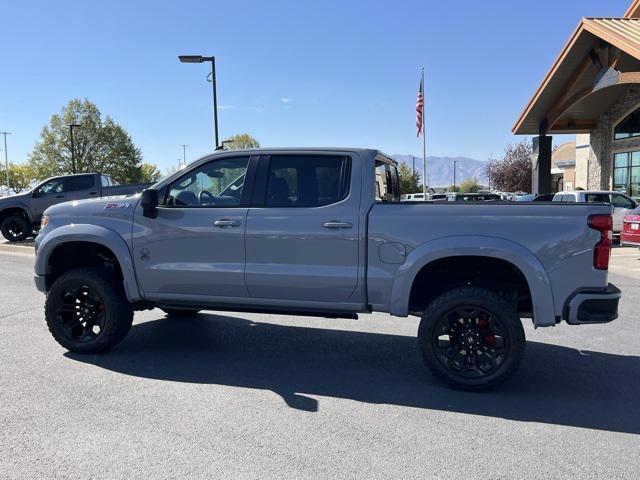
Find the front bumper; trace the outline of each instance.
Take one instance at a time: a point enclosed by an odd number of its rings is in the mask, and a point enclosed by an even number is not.
[[[614,284],[609,284],[606,288],[598,289],[584,289],[576,291],[569,299],[566,304],[564,311],[564,319],[572,325],[606,323],[613,321],[618,318],[618,306],[621,295],[621,291]]]

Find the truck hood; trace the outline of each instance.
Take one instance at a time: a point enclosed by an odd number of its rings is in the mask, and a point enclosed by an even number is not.
[[[120,218],[133,216],[133,212],[139,200],[139,195],[133,196],[124,196],[106,197],[65,202],[49,207],[44,213],[45,215],[52,216],[64,215],[70,217],[84,217],[88,218],[93,217],[116,216]]]
[[[28,192],[1,197],[0,198],[0,208],[2,208],[6,205],[7,206],[15,204],[22,203],[31,199],[31,191]]]

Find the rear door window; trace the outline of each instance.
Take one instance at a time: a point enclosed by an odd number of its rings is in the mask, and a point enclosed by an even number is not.
[[[266,195],[266,207],[319,207],[339,202],[348,196],[350,179],[350,158],[343,156],[313,155],[284,155],[280,156],[272,156],[270,161]]]
[[[80,176],[74,176],[68,177],[64,179],[64,191],[69,192],[87,190],[94,186],[94,175],[82,175]]]
[[[610,197],[609,194],[593,193],[589,194],[585,194],[585,201],[588,203],[611,203]]]

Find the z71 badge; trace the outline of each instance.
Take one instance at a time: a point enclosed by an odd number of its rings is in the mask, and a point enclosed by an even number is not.
[[[104,208],[105,210],[114,209],[118,209],[129,208],[130,204],[131,203],[107,203]]]

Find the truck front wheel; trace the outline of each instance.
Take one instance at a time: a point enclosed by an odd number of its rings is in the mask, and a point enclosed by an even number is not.
[[[13,215],[4,219],[0,227],[3,237],[10,241],[21,241],[26,239],[31,233],[33,229],[32,225],[23,217],[19,215]]]
[[[56,279],[48,293],[45,305],[45,315],[49,330],[58,343],[68,350],[77,353],[98,353],[109,349],[124,339],[132,326],[133,311],[126,297],[122,283],[116,276],[102,268],[84,268],[68,271]]]
[[[526,342],[522,324],[515,308],[497,294],[486,289],[471,287],[461,287],[444,293],[438,297],[426,308],[420,324],[418,333],[420,352],[424,362],[434,375],[442,381],[452,387],[465,390],[481,390],[493,387],[503,382],[515,372],[523,358]]]

